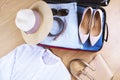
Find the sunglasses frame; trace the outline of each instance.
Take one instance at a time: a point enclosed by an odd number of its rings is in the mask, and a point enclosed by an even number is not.
[[[62,9],[58,10],[54,8],[50,9],[52,10],[53,15],[62,16],[67,16],[69,14],[69,10],[67,9]]]

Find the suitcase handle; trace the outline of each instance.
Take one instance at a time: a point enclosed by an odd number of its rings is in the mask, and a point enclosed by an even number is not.
[[[105,23],[105,31],[104,35],[105,35],[104,39],[107,43],[108,39],[109,32],[108,28],[108,25],[109,24]]]

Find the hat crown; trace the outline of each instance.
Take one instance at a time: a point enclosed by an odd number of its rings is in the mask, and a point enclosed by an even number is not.
[[[26,32],[30,30],[34,27],[35,23],[35,15],[33,11],[29,9],[20,9],[22,10],[18,11],[15,22],[18,28],[21,29],[21,30]]]
[[[51,30],[53,22],[53,17],[51,9],[48,4],[44,1],[40,0],[41,1],[38,1],[33,4],[32,5],[29,9],[23,9],[19,11],[18,12],[16,16],[15,22],[17,27],[20,29],[21,29],[22,36],[26,43],[31,44],[37,44],[44,40],[48,35]]]

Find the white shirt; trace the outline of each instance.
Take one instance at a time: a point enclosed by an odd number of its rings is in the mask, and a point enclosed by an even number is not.
[[[33,45],[23,44],[25,45],[22,45],[18,47],[11,52],[7,55],[0,59],[0,80],[71,80],[71,77],[68,71],[62,62],[60,58],[56,56],[51,52],[47,49],[45,49],[39,46]]]

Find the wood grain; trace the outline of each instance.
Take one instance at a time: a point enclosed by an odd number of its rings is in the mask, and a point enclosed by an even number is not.
[[[67,50],[52,48],[51,49],[54,53],[55,55],[60,56],[67,68],[70,60],[76,58],[81,58],[87,61],[88,62],[93,59],[93,57],[97,54],[102,54],[102,55],[112,71],[114,74],[120,67],[120,62],[119,64],[120,58],[120,50],[119,48],[120,44],[120,40],[119,36],[120,32],[120,21],[119,23],[120,15],[120,1],[118,0],[111,0],[110,5],[106,7],[105,8],[105,9],[107,13],[107,21],[109,25],[109,40],[106,44],[105,42],[103,47],[100,51],[96,52],[92,52],[80,51]],[[29,8],[31,4],[32,4],[38,0],[0,0],[0,57],[2,57],[9,53],[12,50],[16,47],[24,43],[25,43],[23,39],[19,30],[20,29],[17,29],[14,21],[16,16],[17,11],[20,9],[25,8]],[[75,80],[74,78],[71,80]]]

